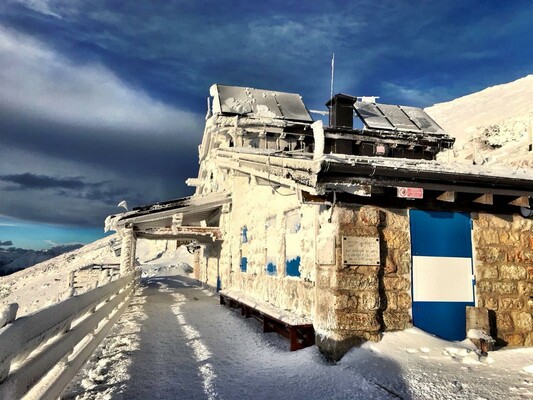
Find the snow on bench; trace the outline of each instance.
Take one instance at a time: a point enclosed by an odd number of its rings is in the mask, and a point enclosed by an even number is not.
[[[315,344],[315,339],[314,330],[311,319],[306,317],[297,315],[288,311],[282,310],[272,305],[253,298],[238,291],[223,290],[219,292],[221,305],[227,305],[231,308],[240,308],[242,316],[246,318],[254,317],[261,321],[263,325],[263,332],[275,332],[289,339],[290,343],[290,351],[301,349]]]

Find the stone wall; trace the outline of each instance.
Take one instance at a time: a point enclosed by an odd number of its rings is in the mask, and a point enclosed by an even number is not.
[[[406,210],[385,210],[370,206],[358,207],[336,204],[332,212],[330,206],[301,204],[297,196],[286,190],[278,193],[269,186],[255,185],[245,176],[234,178],[232,211],[224,216],[221,225],[225,239],[218,251],[213,245],[196,256],[199,279],[215,288],[218,269],[223,289],[236,290],[285,310],[312,318],[317,335],[317,342],[323,352],[333,359],[339,359],[347,350],[365,340],[379,341],[382,331],[404,329],[411,326],[410,259],[409,224]],[[380,238],[379,265],[342,265],[342,240],[344,236],[362,236]],[[288,215],[295,210],[301,215],[301,226],[299,239],[301,254],[300,277],[286,276],[285,265],[287,249]],[[269,275],[266,266],[271,253],[278,272]],[[245,256],[247,260],[246,271],[242,271],[241,260]]]
[[[411,250],[408,210],[388,210],[380,212],[380,230],[382,269],[382,305],[383,331],[402,330],[412,326],[411,310],[412,306],[411,291]]]
[[[382,330],[393,330],[404,329],[411,326],[410,261],[409,224],[406,212],[381,210],[375,207],[353,207],[337,205],[333,214],[332,223],[333,229],[328,227],[328,223],[322,222],[320,228],[335,232],[336,254],[335,263],[331,265],[317,265],[316,307],[314,324],[318,334],[318,342],[323,351],[333,359],[339,359],[350,348],[364,340],[379,341]],[[371,266],[367,265],[347,265],[342,263],[342,241],[344,236],[376,237],[380,239],[380,264]]]
[[[214,246],[197,255],[197,277],[209,285],[215,288],[217,275],[221,276],[222,288],[240,291],[284,310],[312,318],[321,350],[334,359],[339,359],[350,348],[365,340],[379,340],[383,331],[401,330],[412,326],[411,271],[410,235],[408,211],[386,209],[370,206],[335,205],[332,212],[330,206],[301,204],[295,193],[285,189],[276,190],[268,185],[258,185],[251,177],[237,176],[230,181],[233,200],[231,213],[223,215],[221,226],[225,240],[218,249]],[[533,346],[533,321],[531,299],[533,292],[533,221],[517,216],[497,216],[486,214],[473,214],[473,232],[477,306],[489,309],[494,321],[492,334],[500,344]],[[344,236],[363,236],[380,238],[380,265],[342,265],[342,241]],[[295,210],[301,215],[301,227],[299,237],[301,261],[299,277],[286,276],[285,261],[287,250],[287,214]],[[271,276],[266,269],[268,259],[273,257],[278,271]],[[244,255],[247,259],[247,270],[241,271],[241,259]],[[247,227],[247,241],[242,243],[243,227]]]
[[[533,307],[530,300],[533,295],[533,220],[525,219],[518,215],[510,216],[499,216],[480,213],[473,215],[473,232],[475,255],[475,273],[477,281],[476,289],[477,295],[477,306],[489,309],[493,320],[491,334],[496,338],[499,345],[524,346],[533,346]]]
[[[200,271],[199,279],[212,287],[216,287],[217,267],[220,276],[222,289],[239,291],[257,299],[298,315],[313,316],[315,268],[314,257],[315,220],[316,206],[301,205],[295,191],[281,188],[274,189],[269,185],[260,185],[252,178],[245,176],[235,176],[227,180],[228,189],[232,194],[233,201],[230,212],[222,217],[221,227],[224,240],[221,247],[217,250],[212,245],[202,251],[210,257],[200,257],[197,267]],[[296,246],[300,251],[300,277],[287,276],[285,266],[287,245],[286,241],[287,215],[291,212],[301,214],[301,226],[298,233]],[[267,252],[275,255],[276,274],[269,274],[266,268],[267,262]],[[247,260],[246,272],[241,270],[241,260],[245,256]],[[246,243],[242,241],[244,227],[246,231]]]

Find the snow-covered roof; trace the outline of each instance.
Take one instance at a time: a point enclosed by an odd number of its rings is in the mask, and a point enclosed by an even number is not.
[[[240,148],[217,149],[217,163],[222,167],[242,172],[315,195],[322,195],[329,191],[345,192],[357,196],[372,196],[369,202],[385,201],[403,207],[405,199],[396,194],[398,189],[405,188],[422,188],[426,193],[418,201],[430,201],[451,202],[472,209],[472,201],[483,205],[478,207],[493,206],[498,207],[503,212],[509,206],[522,206],[529,207],[529,198],[533,197],[533,178],[527,172],[509,168],[494,169],[481,166],[468,166],[456,163],[445,163],[428,160],[416,160],[387,157],[361,156],[338,154],[326,154],[318,159],[313,159],[313,154],[306,152],[283,152],[268,150]],[[461,194],[461,201],[455,199],[457,193]]]
[[[143,229],[149,229],[165,227],[169,227],[173,225],[194,226],[199,226],[203,223],[206,223],[211,219],[215,218],[214,212],[222,207],[223,205],[231,203],[231,197],[226,193],[213,193],[205,196],[196,196],[186,197],[169,201],[150,204],[135,208],[131,211],[107,217],[105,224],[106,230],[115,230],[128,224],[132,224],[137,227]],[[179,222],[175,220],[179,216]]]

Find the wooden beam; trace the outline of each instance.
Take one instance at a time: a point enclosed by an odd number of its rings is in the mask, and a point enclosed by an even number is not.
[[[141,230],[136,228],[135,233],[136,237],[149,239],[172,240],[195,240],[201,243],[211,243],[217,240],[222,240],[222,233],[219,227],[182,226],[182,227],[147,229]]]
[[[274,186],[278,187],[281,186],[277,183],[273,183],[267,179],[256,177],[256,181],[257,185],[262,186]]]
[[[522,197],[518,197],[514,200],[508,203],[510,205],[518,206],[521,207],[525,207],[529,208],[530,206],[530,201],[529,197],[525,196],[520,196]]]
[[[248,176],[249,174],[242,172],[236,169],[231,169],[231,173],[232,172],[234,176]]]
[[[489,193],[485,193],[473,200],[473,202],[481,204],[492,205],[493,205],[494,201],[493,199],[493,195]]]
[[[331,204],[332,198],[331,192],[330,191],[329,196],[325,194],[323,195],[317,195],[311,194],[308,192],[302,190],[301,193],[302,203],[307,204]]]
[[[457,198],[456,193],[457,192],[451,191],[445,191],[447,192],[443,192],[441,195],[437,196],[437,200],[447,202],[455,202]]]
[[[177,213],[173,215],[172,220],[172,226],[181,227],[183,222],[183,213]]]

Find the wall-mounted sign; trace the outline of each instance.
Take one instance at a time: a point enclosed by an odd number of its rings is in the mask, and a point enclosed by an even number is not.
[[[397,187],[397,197],[401,198],[412,199],[422,199],[423,197],[423,188],[405,187]]]
[[[343,236],[342,241],[342,261],[343,265],[380,265],[380,243],[378,237],[365,237]]]

